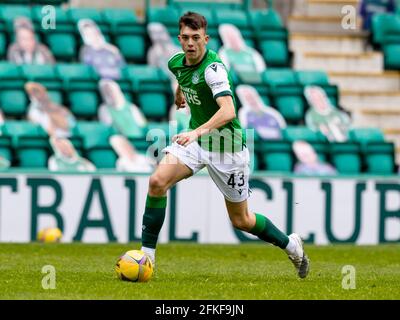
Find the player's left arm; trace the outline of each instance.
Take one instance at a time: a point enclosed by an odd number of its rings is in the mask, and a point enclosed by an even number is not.
[[[196,129],[192,131],[176,135],[172,140],[175,141],[179,144],[186,146],[200,137],[223,126],[236,118],[236,113],[232,95],[232,93],[225,68],[221,63],[215,63],[206,68],[205,75],[206,81],[212,92],[215,100],[220,109],[205,123]]]

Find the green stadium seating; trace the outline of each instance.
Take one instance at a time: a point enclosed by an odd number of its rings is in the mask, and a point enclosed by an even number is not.
[[[392,43],[400,43],[400,17],[396,15],[384,13],[385,14],[375,14],[372,19],[372,29],[373,43],[380,45]]]
[[[144,63],[146,60],[146,45],[145,41],[146,35],[145,25],[138,21],[135,13],[131,10],[106,8],[102,11],[103,19],[110,27],[113,41],[120,50],[126,61],[137,63]]]
[[[330,143],[329,148],[330,146],[330,151],[332,163],[340,174],[357,174],[361,172],[361,159],[360,148],[358,144],[349,142],[351,143]]]
[[[3,135],[11,137],[11,142],[16,154],[16,160],[19,167],[28,168],[46,168],[50,150],[47,134],[40,126],[27,121],[6,121],[3,126]]]
[[[14,19],[21,16],[27,17],[30,19],[32,19],[31,11],[30,7],[21,5],[0,5],[0,21],[4,21],[5,27],[8,33],[12,34],[14,32],[14,28],[13,23]]]
[[[263,82],[269,86],[273,104],[278,110],[289,124],[298,123],[303,120],[305,109],[305,100],[303,96],[303,88],[298,82],[293,70],[289,69],[266,69],[263,74]]]
[[[110,136],[115,133],[112,127],[107,126],[101,123],[93,121],[77,121],[76,132],[83,138],[83,143],[84,153],[89,160],[98,168],[102,169],[103,168],[115,168],[117,157],[114,151],[111,147],[109,141]]]
[[[62,86],[62,83],[58,76],[56,69],[53,65],[22,65],[21,68],[22,74],[27,81],[32,81],[40,83],[48,89],[46,90],[61,90]]]
[[[238,28],[246,42],[248,46],[254,47],[254,34],[250,24],[249,19],[245,11],[239,10],[223,9],[219,9],[214,12],[217,24],[219,25],[229,23],[227,24],[232,24]]]
[[[50,33],[74,33],[76,30],[76,26],[71,19],[69,11],[64,9],[59,6],[53,6],[51,10],[54,10],[56,21],[55,19],[56,24],[54,29],[50,28],[46,25],[51,20],[43,20],[48,14],[54,12],[48,10],[47,4],[45,5],[38,5],[32,6],[31,11],[32,20],[35,25],[35,29],[40,32],[45,34]],[[43,29],[42,22],[46,23],[44,28]]]
[[[0,90],[0,108],[4,113],[6,117],[15,117],[20,118],[26,115],[27,107],[28,103],[28,99],[23,89],[19,90],[14,90],[11,89],[7,90]]]
[[[287,141],[292,142],[299,140],[303,140],[308,142],[310,143],[314,143],[325,142],[324,138],[320,132],[317,132],[312,130],[307,127],[303,126],[289,126],[283,129],[282,130],[282,134],[283,138]]]
[[[63,87],[67,96],[67,103],[70,107],[71,112],[78,118],[87,119],[93,119],[97,114],[97,109],[100,103],[98,92],[98,77],[91,66],[79,64],[58,64],[56,68],[58,75],[63,81]]]
[[[258,41],[267,39],[270,40],[282,40],[287,41],[288,32],[283,23],[281,18],[277,12],[272,9],[267,10],[253,10],[249,11],[249,15],[250,23],[254,31],[256,37]]]
[[[150,7],[147,14],[147,22],[158,22],[164,24],[173,39],[177,37],[179,33],[179,29],[178,22],[180,17],[177,9],[173,7],[167,6],[169,7]]]
[[[203,8],[201,7],[211,8],[214,10],[227,9],[236,10],[240,10],[245,9],[243,3],[228,1],[219,1],[215,2],[195,0],[184,1],[178,0],[167,0],[167,5],[176,7],[180,9],[185,8]]]
[[[256,147],[256,151],[260,152],[261,158],[262,168],[268,171],[277,172],[291,172],[293,165],[293,159],[291,145],[288,141],[264,141],[257,146]]]
[[[74,34],[70,33],[50,33],[45,35],[45,41],[55,57],[56,61],[71,62],[76,60],[78,51],[77,47],[77,43]]]
[[[130,10],[114,8],[105,8],[102,12],[103,17],[103,21],[109,24],[111,32],[115,35],[120,34],[139,34],[144,35],[146,32],[144,24],[139,21],[134,11]]]
[[[284,67],[288,66],[289,62],[289,54],[287,45],[285,41],[279,40],[260,40],[260,49],[263,57],[268,67]]]
[[[5,33],[4,33],[0,31],[0,59],[2,59],[6,57],[7,51],[7,46],[6,37]]]
[[[145,41],[144,36],[138,35],[132,35],[126,34],[128,35],[120,35],[115,38],[115,42],[116,46],[120,49],[121,53],[127,62],[138,63],[142,63],[146,62],[146,54]]]
[[[17,117],[21,117],[25,115],[28,101],[25,93],[24,86],[25,81],[22,74],[20,67],[14,64],[6,62],[0,62],[0,108],[2,109],[6,116]]]
[[[0,156],[10,161],[10,163],[13,163],[13,155],[11,143],[11,137],[2,135],[0,137]]]
[[[292,143],[298,140],[303,140],[311,144],[318,156],[321,161],[327,161],[328,147],[325,137],[319,132],[314,131],[304,126],[289,126],[283,129],[282,128],[282,133],[283,139]]]
[[[367,173],[378,174],[392,174],[394,171],[394,144],[391,142],[386,142],[382,131],[378,128],[354,128],[349,131],[349,137],[351,141],[361,144],[361,150],[364,160],[364,164]]]
[[[160,120],[167,117],[168,109],[172,102],[169,98],[171,93],[169,78],[163,73],[161,69],[149,66],[141,66],[129,66],[123,70],[126,74],[127,78],[131,79],[132,83],[132,90],[136,95],[138,104],[145,116],[151,120]]]
[[[400,59],[398,58],[400,55],[400,40],[397,44],[393,43],[389,44],[385,44],[383,47],[384,59],[384,63],[385,69],[396,70],[400,70]]]
[[[108,36],[110,32],[110,28],[108,24],[104,21],[103,16],[101,13],[101,11],[95,8],[70,8],[69,11],[70,16],[73,23],[74,23],[77,29],[77,23],[78,23],[80,19],[90,19],[94,21],[98,26],[102,32],[105,36]]]
[[[329,79],[327,74],[323,71],[297,71],[296,74],[298,81],[303,87],[313,85],[321,87],[326,93],[331,102],[334,106],[338,106],[339,96],[339,90],[337,85],[333,85],[329,83]]]

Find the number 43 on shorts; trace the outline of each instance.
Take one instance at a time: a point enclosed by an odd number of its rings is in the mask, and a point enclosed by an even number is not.
[[[238,187],[243,187],[245,184],[244,174],[243,172],[239,172],[237,173],[232,173],[229,177],[227,184],[233,188],[234,189],[236,189],[236,185]]]

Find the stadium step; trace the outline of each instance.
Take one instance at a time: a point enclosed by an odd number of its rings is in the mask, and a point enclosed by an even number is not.
[[[334,17],[315,16],[297,15],[293,15],[288,18],[288,29],[292,32],[304,32],[313,33],[316,29],[320,33],[331,33],[350,34],[354,34],[354,32],[361,30],[361,19],[356,19],[355,23],[354,28],[346,28],[346,24],[347,20],[342,16]]]
[[[340,104],[348,110],[351,111],[357,111],[363,108],[371,108],[385,110],[400,110],[400,91],[357,91],[342,90],[340,96]]]
[[[383,69],[383,54],[380,52],[369,52],[358,54],[344,54],[336,53],[338,54],[314,52],[308,52],[302,53],[295,54],[294,61],[294,69],[301,70],[312,70],[319,69],[327,71],[346,72],[344,71],[357,72],[381,72]]]
[[[400,72],[392,71],[387,71],[376,73],[367,73],[349,72],[330,72],[328,73],[330,81],[335,84],[338,85],[341,90],[348,91],[366,91],[370,92],[383,91],[385,92],[390,91],[398,91],[400,87]]]
[[[355,127],[367,127],[365,126],[378,127],[383,129],[396,128],[400,128],[398,118],[400,114],[398,111],[397,114],[394,110],[392,114],[384,112],[380,113],[379,114],[378,110],[368,109],[363,109],[359,111],[352,113],[353,125]]]
[[[305,11],[308,16],[325,16],[330,17],[335,16],[339,16],[344,15],[342,11],[346,6],[350,6],[356,10],[359,4],[360,0],[307,0],[305,7]]]
[[[320,35],[313,33],[310,34],[306,33],[291,33],[290,38],[290,50],[294,52],[305,52],[310,51],[310,48],[318,48],[318,51],[322,53],[363,53],[365,49],[367,42],[367,37],[362,34],[353,35],[333,34],[325,34]]]

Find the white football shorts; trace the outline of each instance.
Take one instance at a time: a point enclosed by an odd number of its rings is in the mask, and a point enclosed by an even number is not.
[[[175,142],[163,149],[162,153],[170,153],[191,169],[194,175],[206,166],[210,176],[224,196],[227,201],[234,202],[241,202],[245,200],[249,197],[250,156],[247,147],[243,147],[243,150],[236,152],[228,152],[224,153],[218,152],[210,152],[205,150],[195,141],[184,147]]]

